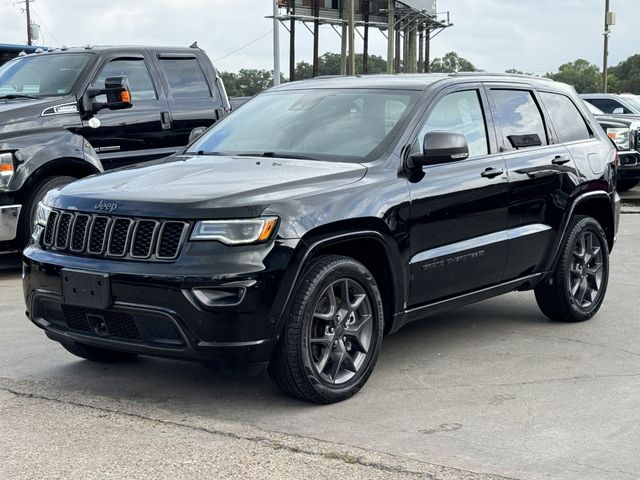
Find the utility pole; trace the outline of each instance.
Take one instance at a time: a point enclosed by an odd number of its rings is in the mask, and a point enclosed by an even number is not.
[[[295,12],[296,14],[295,5],[295,0],[289,0],[290,27],[290,56],[289,60],[290,76],[289,81],[293,82],[295,79],[296,66],[295,63]]]
[[[27,29],[27,44],[31,46],[32,44],[31,22],[30,9],[30,0],[25,0],[26,9]]]
[[[615,25],[615,13],[609,11],[610,5],[610,0],[605,0],[604,42],[603,57],[603,90],[606,94],[608,90],[608,50],[609,36],[611,32],[610,29],[611,26]]]
[[[273,49],[274,61],[273,84],[275,86],[280,84],[280,48],[279,25],[279,21],[277,17],[279,16],[279,12],[278,5],[276,0],[272,0],[273,8]]]

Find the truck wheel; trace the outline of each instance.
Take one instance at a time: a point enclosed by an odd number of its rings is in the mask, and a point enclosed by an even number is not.
[[[294,290],[288,311],[285,326],[274,356],[269,366],[269,373],[272,379],[287,395],[309,401],[324,404],[345,400],[358,392],[368,379],[376,363],[382,342],[384,321],[382,299],[374,278],[362,264],[350,258],[333,255],[321,256],[306,270]]]
[[[48,192],[54,189],[61,188],[78,179],[68,176],[55,176],[45,178],[35,185],[31,193],[23,206],[23,213],[20,223],[18,240],[19,242],[18,248],[23,249],[27,245],[32,232],[33,226],[35,222],[35,216],[37,208],[39,202],[42,201]]]
[[[78,357],[95,362],[104,363],[117,363],[131,360],[137,356],[136,354],[110,350],[75,342],[71,343],[61,343],[62,346],[69,352]]]
[[[617,190],[620,192],[624,192],[632,189],[637,186],[640,182],[640,180],[618,180],[617,185]]]
[[[593,317],[602,305],[607,287],[609,272],[609,252],[606,237],[600,225],[595,219],[585,216],[576,216],[571,222],[567,230],[569,232],[562,246],[558,263],[550,278],[535,289],[535,295],[538,305],[543,313],[553,320],[575,322],[585,321]]]

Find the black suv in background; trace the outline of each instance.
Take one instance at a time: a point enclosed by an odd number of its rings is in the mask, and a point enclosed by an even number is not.
[[[207,127],[224,116],[229,110],[229,103],[221,80],[205,53],[195,48],[151,47],[92,47],[64,49],[19,57],[0,67],[0,253],[19,250],[26,245],[33,223],[36,207],[48,190],[62,186],[76,179],[116,167],[168,156],[188,143],[190,132],[196,127]],[[128,103],[105,94],[108,85],[113,93],[118,85],[128,92]]]
[[[547,80],[503,75],[456,74],[335,78],[292,83],[263,92],[211,129],[180,154],[137,169],[125,169],[85,179],[49,194],[39,208],[32,244],[24,251],[24,293],[30,319],[71,353],[93,361],[122,361],[139,354],[189,359],[209,364],[266,366],[275,382],[289,395],[320,403],[340,401],[356,393],[371,375],[384,335],[426,315],[516,290],[533,290],[542,312],[556,321],[584,321],[596,314],[604,299],[609,273],[609,254],[616,238],[620,201],[615,192],[617,151],[571,87]]]

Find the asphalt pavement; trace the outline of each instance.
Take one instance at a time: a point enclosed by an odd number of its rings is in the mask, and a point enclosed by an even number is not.
[[[19,271],[0,272],[0,474],[0,478],[298,478],[576,479],[640,479],[640,295],[636,294],[640,277],[640,214],[623,214],[619,237],[611,259],[611,276],[605,305],[595,318],[583,324],[552,323],[538,311],[532,292],[514,293],[434,316],[408,326],[385,340],[379,363],[365,388],[351,400],[330,406],[311,405],[284,397],[264,376],[253,378],[227,378],[215,375],[197,364],[147,358],[120,365],[98,365],[77,359],[49,340],[24,317]]]

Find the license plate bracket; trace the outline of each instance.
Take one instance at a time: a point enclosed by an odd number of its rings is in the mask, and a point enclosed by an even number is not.
[[[112,306],[112,294],[109,274],[101,273],[88,272],[70,269],[61,269],[62,296],[64,304],[100,309],[106,309]]]

